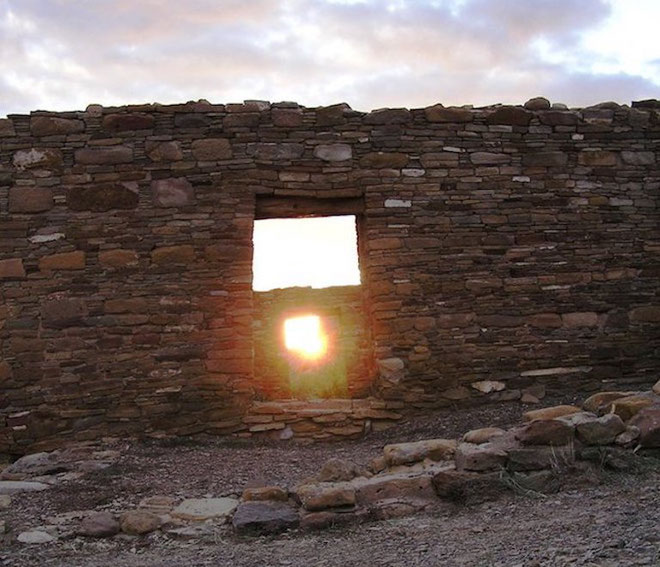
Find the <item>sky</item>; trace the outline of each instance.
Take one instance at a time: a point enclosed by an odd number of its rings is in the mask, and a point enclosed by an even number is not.
[[[0,0],[0,116],[37,110],[83,110],[90,103],[109,105],[155,102],[172,103],[206,99],[214,103],[239,102],[244,100],[295,101],[309,107],[345,102],[362,112],[381,107],[422,107],[440,102],[446,105],[510,103],[517,104],[538,95],[576,107],[609,100],[625,103],[645,98],[657,98],[660,91],[660,41],[657,30],[660,19],[660,0],[53,0]]]

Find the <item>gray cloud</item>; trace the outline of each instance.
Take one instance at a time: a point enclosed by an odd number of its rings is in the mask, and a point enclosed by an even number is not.
[[[117,104],[156,101],[167,103],[203,98],[222,103],[250,98],[297,101],[310,106],[345,101],[362,110],[383,106],[421,106],[439,101],[446,104],[510,102],[518,103],[539,93],[577,106],[611,98],[622,102],[652,96],[658,85],[637,76],[615,75],[599,76],[543,60],[536,46],[542,40],[549,50],[587,63],[599,55],[584,50],[580,35],[605,21],[611,10],[606,0],[470,0],[455,2],[369,0],[355,3],[296,0],[189,0],[185,2],[110,0],[0,0],[0,114],[43,108],[58,110],[84,108],[88,103]]]

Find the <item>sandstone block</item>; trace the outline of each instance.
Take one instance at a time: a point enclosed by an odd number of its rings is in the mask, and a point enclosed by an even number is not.
[[[15,136],[15,131],[12,120],[8,118],[3,118],[5,119],[0,119],[0,136],[5,137]]]
[[[381,501],[395,499],[401,501],[416,501],[433,500],[434,492],[431,482],[431,477],[430,473],[422,474],[415,472],[402,471],[396,473],[376,475],[368,479],[360,478],[353,481],[356,492],[356,500],[359,505],[371,506]]]
[[[147,155],[152,161],[159,162],[179,161],[184,157],[179,142],[175,141],[161,142],[147,141],[145,145],[145,151]]]
[[[435,461],[447,460],[452,458],[456,449],[457,444],[455,440],[443,439],[431,439],[414,442],[385,445],[384,450],[384,456],[389,466],[393,466],[418,462],[427,459]]]
[[[343,483],[328,483],[308,484],[297,487],[295,493],[300,500],[302,505],[306,510],[311,511],[321,510],[340,507],[351,507],[355,505],[355,488],[349,483],[341,482]]]
[[[41,271],[52,270],[79,270],[84,269],[86,264],[85,253],[82,251],[71,251],[73,252],[60,253],[42,257],[39,261],[39,268]]]
[[[316,122],[318,126],[329,126],[340,125],[346,123],[347,119],[345,115],[346,113],[352,111],[349,105],[345,103],[341,103],[325,107],[321,107],[316,110]]]
[[[133,209],[137,207],[139,202],[139,195],[135,184],[124,183],[122,184],[103,184],[88,186],[74,186],[69,188],[66,195],[67,205],[71,210],[78,211],[82,211],[87,210],[95,212],[104,212],[113,209]]]
[[[510,163],[511,159],[510,155],[500,153],[484,152],[474,152],[470,154],[470,159],[473,164],[478,165],[495,165],[506,164]]]
[[[142,113],[117,113],[115,114],[109,114],[103,117],[102,123],[102,127],[106,130],[113,132],[128,131],[151,129],[154,125],[154,118],[150,115]]]
[[[229,516],[237,507],[239,503],[238,500],[231,498],[201,498],[197,499],[187,499],[180,503],[172,512],[172,516],[189,521],[204,521],[212,519],[223,518]]]
[[[582,411],[580,407],[569,405],[559,405],[546,408],[542,408],[529,411],[523,414],[523,420],[528,422],[539,419],[547,420],[570,415],[575,413],[579,413]]]
[[[392,109],[388,108],[378,109],[371,112],[364,117],[364,123],[374,125],[393,124],[408,123],[411,119],[411,114],[409,110],[402,108],[396,108]]]
[[[573,438],[574,432],[574,428],[565,422],[559,420],[547,419],[536,419],[516,432],[516,438],[524,445],[564,445],[570,442]]]
[[[598,317],[597,313],[591,312],[577,312],[571,313],[562,314],[562,323],[564,327],[571,328],[592,327],[596,327],[598,324]]]
[[[319,482],[332,482],[349,481],[360,476],[370,476],[367,472],[354,463],[343,459],[333,458],[325,462],[318,474],[314,478]]]
[[[42,149],[32,148],[28,150],[20,150],[14,153],[13,158],[13,164],[18,170],[31,169],[56,169],[61,167],[63,158],[61,151],[54,149]]]
[[[615,442],[616,445],[624,447],[631,447],[636,445],[641,433],[638,427],[631,425],[627,425],[625,431],[624,431],[616,437]]]
[[[10,259],[0,260],[0,279],[24,278],[26,274],[24,268],[23,264],[22,259],[18,258],[12,258]]]
[[[87,316],[88,312],[87,307],[83,299],[56,299],[44,301],[41,306],[41,315],[44,326],[52,328],[63,328],[80,324],[83,318]]]
[[[302,157],[304,150],[304,144],[285,142],[283,143],[263,143],[253,144],[249,146],[248,151],[251,154],[262,160],[290,160]]]
[[[530,471],[547,469],[560,470],[572,464],[575,460],[575,456],[572,446],[558,447],[560,446],[527,446],[522,448],[513,449],[509,452],[507,460],[507,469],[514,471]]]
[[[578,116],[574,113],[555,110],[541,113],[539,115],[541,123],[545,125],[556,126],[560,125],[563,126],[572,126],[578,124]]]
[[[489,124],[500,124],[516,126],[528,126],[534,114],[521,108],[510,106],[503,106],[487,116],[486,121]]]
[[[350,145],[346,144],[341,144],[325,144],[317,145],[314,149],[314,156],[324,161],[335,162],[345,161],[352,158],[352,149]]]
[[[0,360],[0,386],[4,382],[11,378],[13,374],[12,369],[8,362]],[[0,509],[2,508],[0,505]]]
[[[430,153],[425,153],[420,156],[420,162],[424,168],[444,168],[457,167],[459,161],[458,154],[451,152],[428,152]]]
[[[41,116],[36,116],[30,118],[30,129],[33,136],[40,136],[63,135],[84,132],[85,125],[82,120],[74,119],[66,119],[57,117]]]
[[[125,146],[111,146],[107,147],[99,147],[83,148],[75,151],[75,161],[80,164],[89,165],[99,165],[114,164],[129,163],[133,161],[133,151],[131,147]]]
[[[19,533],[16,540],[21,543],[36,545],[34,544],[43,544],[52,542],[56,540],[56,537],[44,531],[36,530],[32,530],[26,531]]]
[[[210,118],[204,114],[198,113],[189,113],[185,114],[176,114],[174,118],[174,123],[177,128],[188,129],[192,128],[197,129],[204,128],[208,126],[210,122]]]
[[[294,128],[302,125],[303,121],[303,114],[301,109],[282,109],[276,108],[272,110],[271,117],[274,125],[278,127]]]
[[[107,512],[95,512],[85,517],[82,521],[79,529],[78,534],[82,536],[100,538],[111,537],[117,534],[120,529],[119,523],[111,513]]]
[[[612,166],[616,165],[616,153],[610,151],[586,149],[588,150],[582,150],[578,155],[578,163],[581,165],[593,167],[594,166]]]
[[[461,123],[472,122],[473,118],[473,114],[471,110],[466,108],[452,107],[444,107],[440,103],[433,106],[425,108],[424,110],[426,118],[429,122],[452,123]]]
[[[531,316],[527,319],[529,325],[538,328],[558,328],[562,326],[562,321],[560,315],[555,313],[540,313]]]
[[[272,534],[277,533],[298,527],[300,520],[297,510],[285,503],[265,501],[248,501],[240,504],[237,509],[233,517],[232,522],[233,528],[239,533],[259,533]]]
[[[437,327],[444,328],[467,327],[474,323],[476,317],[476,313],[458,313],[454,314],[442,314],[437,317]]]
[[[455,470],[451,469],[444,471],[440,471],[433,477],[432,482],[435,492],[439,498],[461,505],[474,505],[489,501],[495,500],[508,491],[507,487],[501,481],[498,473],[482,473]]]
[[[193,262],[195,258],[195,253],[194,248],[190,245],[181,245],[179,246],[170,246],[157,248],[152,251],[151,255],[152,261],[156,264],[187,264]]]
[[[526,101],[523,105],[525,109],[530,110],[543,110],[550,109],[551,105],[549,99],[542,97],[535,97]]]
[[[477,445],[469,443],[459,443],[456,452],[455,457],[456,469],[460,471],[466,470],[478,472],[502,469],[507,457],[507,451],[503,447],[493,443],[488,443]]]
[[[189,205],[193,203],[195,198],[194,189],[190,182],[184,178],[170,178],[153,181],[151,184],[152,198],[155,206],[162,207],[177,207]]]
[[[583,403],[583,408],[587,411],[595,413],[600,413],[615,400],[633,395],[633,392],[599,392],[586,399]]]
[[[656,161],[654,152],[648,151],[622,151],[621,155],[623,162],[629,165],[653,165]]]
[[[408,162],[408,155],[403,153],[391,152],[372,152],[367,154],[360,159],[360,166],[367,168],[390,168],[399,169],[405,167]]]
[[[578,438],[584,443],[588,445],[605,445],[613,443],[618,435],[624,432],[626,428],[620,417],[614,414],[608,414],[577,425],[576,430]]]
[[[658,401],[653,397],[641,394],[639,395],[634,395],[616,399],[604,410],[608,413],[612,413],[618,415],[625,422],[627,422],[640,411],[645,408],[653,405]]]
[[[54,207],[53,191],[49,188],[43,187],[22,187],[14,187],[10,188],[9,193],[8,208],[10,213],[37,213],[47,211]]]
[[[118,299],[109,299],[104,302],[104,311],[107,313],[143,313],[147,311],[149,303],[147,299],[143,298],[137,298],[125,299],[122,298]]]
[[[99,252],[99,262],[102,266],[119,269],[138,265],[138,255],[136,251],[124,249],[113,249]]]
[[[284,489],[278,486],[265,486],[263,487],[247,488],[243,491],[242,498],[245,501],[279,501],[286,502],[288,499],[288,492]]]
[[[630,425],[637,427],[640,432],[639,442],[642,447],[649,448],[660,448],[660,403],[655,405],[642,409],[630,420]]]
[[[530,167],[562,167],[566,166],[568,159],[567,154],[559,151],[543,151],[539,152],[529,153],[523,155],[523,165]]]
[[[229,140],[224,138],[210,138],[208,139],[194,140],[191,146],[193,156],[198,160],[203,161],[213,161],[231,159],[233,153]]]
[[[505,432],[503,429],[495,427],[488,427],[484,428],[481,428],[469,431],[463,436],[462,441],[466,443],[479,445],[482,444],[487,443],[496,438],[502,436]]]
[[[480,392],[487,394],[493,392],[501,391],[506,388],[506,384],[500,381],[486,380],[472,383],[471,387]]]
[[[636,308],[630,311],[629,316],[631,321],[638,322],[656,323],[660,323],[660,306],[650,305]]]

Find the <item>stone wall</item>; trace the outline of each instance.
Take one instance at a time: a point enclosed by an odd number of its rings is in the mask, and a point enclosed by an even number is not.
[[[658,222],[660,102],[644,101],[626,107],[610,103],[570,110],[538,98],[518,107],[383,109],[364,114],[343,105],[309,109],[290,103],[147,105],[116,108],[89,107],[85,112],[36,112],[0,120],[0,452],[20,452],[63,438],[160,431],[236,433],[247,430],[243,418],[258,392],[254,371],[254,300],[251,288],[252,229],[257,198],[272,196],[340,203],[345,199],[362,202],[359,236],[370,349],[381,372],[370,389],[384,399],[403,401],[406,407],[429,407],[466,400],[518,398],[522,389],[540,382],[550,389],[591,389],[610,381],[622,385],[654,382],[660,365],[659,228]]]

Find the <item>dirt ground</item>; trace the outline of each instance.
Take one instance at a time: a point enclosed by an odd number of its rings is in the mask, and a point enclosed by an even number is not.
[[[72,537],[41,545],[12,543],[0,550],[0,567],[110,567],[241,566],[259,567],[486,566],[660,566],[660,462],[654,461],[637,474],[604,473],[552,496],[510,494],[498,500],[476,506],[432,511],[411,517],[336,528],[314,533],[295,531],[277,536],[237,537],[227,525],[218,525],[200,537],[181,539],[158,531],[144,537],[118,536],[104,541]],[[160,495],[178,497],[239,496],[245,486],[267,484],[290,486],[318,471],[322,463],[333,456],[364,464],[380,453],[385,443],[437,437],[456,437],[470,429],[487,425],[507,427],[518,422],[525,408],[515,403],[456,411],[441,411],[411,419],[395,428],[354,441],[306,446],[289,443],[260,443],[201,437],[174,440],[122,441],[112,447],[120,451],[120,457],[112,466],[42,492],[14,496],[4,518],[14,533],[43,524],[49,517],[89,509],[125,510],[136,506],[144,497]]]

